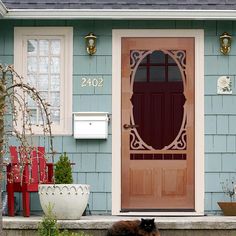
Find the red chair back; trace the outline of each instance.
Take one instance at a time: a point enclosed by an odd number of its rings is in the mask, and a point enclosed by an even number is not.
[[[12,176],[8,176],[8,180],[9,178],[15,183],[19,182],[19,183],[23,181],[25,183],[37,183],[41,182],[43,183],[47,181],[46,165],[45,152],[45,148],[43,147],[34,148],[27,150],[22,147],[18,147],[18,151],[16,146],[10,146],[10,151],[11,163],[13,167],[11,171],[13,173],[8,173]],[[23,166],[23,176],[21,173],[20,166]]]

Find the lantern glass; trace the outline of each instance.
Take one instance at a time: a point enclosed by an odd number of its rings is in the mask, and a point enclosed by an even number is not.
[[[226,46],[228,45],[228,40],[229,39],[225,38],[223,40],[223,45]]]

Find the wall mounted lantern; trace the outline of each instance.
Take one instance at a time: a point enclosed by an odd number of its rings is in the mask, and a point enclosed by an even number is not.
[[[231,43],[232,39],[231,35],[230,35],[226,32],[224,32],[220,37],[220,50],[222,54],[227,55],[230,51],[231,47]]]
[[[86,44],[87,53],[90,55],[93,55],[96,51],[96,41],[97,37],[91,32],[89,34],[85,36]]]

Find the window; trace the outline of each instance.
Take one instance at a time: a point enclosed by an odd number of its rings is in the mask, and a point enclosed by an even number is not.
[[[135,82],[181,82],[182,80],[182,76],[180,72],[179,68],[174,59],[169,55],[160,50],[158,51],[154,51],[150,54],[147,55],[141,62],[137,69],[137,71],[135,77]]]
[[[17,73],[23,76],[27,83],[28,83],[37,89],[41,95],[50,105],[49,110],[50,110],[52,125],[52,131],[53,135],[72,134],[72,52],[73,46],[72,27],[23,27],[15,27],[14,56],[14,66]],[[40,134],[40,130],[36,128],[38,124],[42,123],[39,109],[32,99],[28,98],[28,107],[32,115],[31,119],[34,126],[34,133]]]

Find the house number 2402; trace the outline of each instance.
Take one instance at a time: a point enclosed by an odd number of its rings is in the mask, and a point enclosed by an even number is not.
[[[103,87],[104,81],[104,79],[102,78],[87,78],[83,77],[81,80],[81,87],[91,87],[89,86],[96,87]]]

